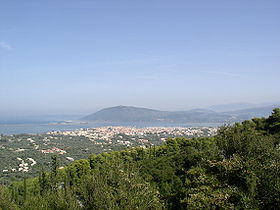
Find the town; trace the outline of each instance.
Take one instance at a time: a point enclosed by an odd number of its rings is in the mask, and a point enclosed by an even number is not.
[[[105,140],[104,144],[112,144],[112,139],[118,136],[121,140],[123,137],[123,135],[131,137],[132,141],[136,139],[134,138],[138,138],[138,141],[147,143],[150,141],[147,139],[141,139],[154,134],[156,137],[161,137],[160,140],[165,141],[169,137],[177,137],[181,136],[188,137],[193,137],[212,136],[217,133],[217,128],[208,127],[194,128],[172,127],[154,127],[142,128],[130,127],[114,126],[116,127],[108,126],[110,127],[93,128],[76,130],[72,131],[53,132],[49,132],[46,134],[53,135],[76,136],[83,136],[87,138],[94,143],[98,145],[97,140]],[[129,141],[125,141],[119,140],[119,144],[128,145],[132,143]]]
[[[130,147],[138,147],[147,148],[151,146],[155,146],[160,145],[165,142],[168,138],[179,137],[185,137],[189,138],[198,137],[209,137],[215,135],[219,129],[215,127],[153,127],[139,128],[133,127],[107,126],[109,127],[91,128],[86,128],[77,130],[65,131],[54,131],[41,134],[26,134],[6,136],[2,135],[0,138],[0,150],[3,160],[0,164],[0,171],[1,177],[0,181],[4,182],[12,178],[20,178],[24,176],[30,176],[35,175],[43,168],[49,170],[51,155],[57,155],[60,162],[60,168],[75,160],[85,158],[92,154],[96,154],[124,149]]]

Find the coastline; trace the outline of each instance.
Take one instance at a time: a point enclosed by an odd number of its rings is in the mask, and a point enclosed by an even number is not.
[[[38,134],[56,131],[69,131],[82,129],[95,128],[110,126],[114,126],[135,127],[139,128],[152,127],[220,127],[226,123],[194,123],[178,124],[156,123],[101,123],[81,122],[77,122],[73,121],[72,123],[55,123],[51,122],[47,123],[29,123],[23,124],[25,123],[9,124],[0,124],[0,134],[7,135],[31,134]]]

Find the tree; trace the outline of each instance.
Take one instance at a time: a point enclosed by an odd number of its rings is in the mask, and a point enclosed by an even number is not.
[[[47,175],[43,168],[42,168],[40,173],[39,176],[39,181],[40,193],[41,197],[45,191],[49,189],[49,183]]]
[[[267,119],[266,121],[267,123],[267,129],[268,129],[270,133],[274,134],[278,133],[279,135],[280,131],[280,108],[275,108],[272,113]]]
[[[1,185],[0,186],[0,209],[7,210],[16,210],[18,209],[14,202],[13,202],[11,197],[10,194],[10,193],[7,188]]]
[[[124,166],[122,162],[118,160],[115,160],[108,163],[97,169],[93,170],[91,175],[85,176],[82,182],[79,193],[81,194],[81,199],[85,209],[117,209],[121,210],[140,209],[162,209],[162,204],[159,198],[159,195],[156,189],[155,189],[141,177],[137,169],[130,167]]]

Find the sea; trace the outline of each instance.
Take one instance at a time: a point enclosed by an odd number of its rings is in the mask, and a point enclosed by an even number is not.
[[[16,121],[15,120],[11,121],[0,121],[0,134],[6,135],[27,134],[37,134],[49,132],[54,131],[64,131],[81,129],[88,128],[93,128],[109,126],[118,126],[135,127],[139,128],[152,127],[218,127],[224,125],[221,123],[184,123],[186,124],[162,123],[163,122],[155,123],[140,122],[134,123],[95,123],[91,122],[73,121],[50,121],[46,120],[46,121],[42,120],[38,121],[34,120],[33,121],[27,120],[20,120]]]

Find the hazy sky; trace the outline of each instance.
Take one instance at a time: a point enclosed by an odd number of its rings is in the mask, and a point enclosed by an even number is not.
[[[104,107],[119,105],[132,105],[167,110],[184,110],[194,107],[205,107],[212,104],[245,102],[256,103],[279,101],[280,75],[280,0],[274,0],[24,0],[0,0],[0,113],[89,113]]]

